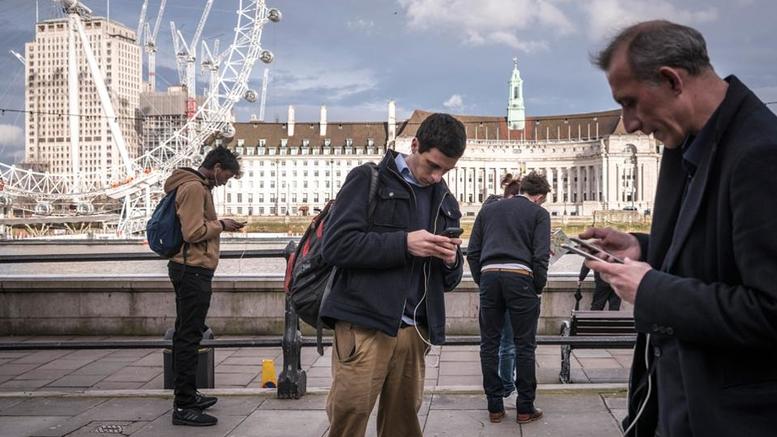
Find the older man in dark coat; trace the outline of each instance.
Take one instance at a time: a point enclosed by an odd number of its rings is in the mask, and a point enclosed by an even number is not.
[[[624,422],[627,436],[704,436],[773,436],[777,431],[777,252],[777,218],[774,197],[777,192],[777,117],[734,75],[721,80],[710,65],[703,36],[693,29],[665,21],[639,23],[621,32],[595,61],[605,71],[615,100],[623,107],[623,124],[629,132],[650,133],[665,144],[650,235],[629,235],[609,229],[591,229],[581,234],[581,238],[597,238],[603,247],[629,259],[625,264],[586,262],[610,283],[623,300],[633,304],[638,337],[629,391],[629,416]]]

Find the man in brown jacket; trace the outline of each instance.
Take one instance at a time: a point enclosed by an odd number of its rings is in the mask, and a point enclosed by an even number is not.
[[[214,206],[211,188],[226,184],[228,180],[240,174],[239,157],[220,145],[208,153],[198,169],[184,168],[176,169],[166,181],[164,188],[166,193],[176,190],[176,207],[184,242],[178,254],[172,257],[168,265],[169,276],[176,292],[176,312],[175,333],[173,337],[173,370],[175,375],[174,404],[172,419],[173,425],[208,426],[217,424],[217,418],[202,412],[217,402],[217,398],[201,395],[196,388],[197,351],[205,328],[205,320],[210,304],[212,279],[219,260],[220,234],[225,231],[230,232],[239,230],[244,224],[231,219],[218,219]]]

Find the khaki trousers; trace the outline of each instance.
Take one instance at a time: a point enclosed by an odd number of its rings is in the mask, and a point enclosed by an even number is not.
[[[365,435],[370,414],[380,394],[377,422],[377,436],[382,437],[419,437],[423,436],[417,415],[422,403],[425,373],[425,359],[426,345],[413,327],[401,328],[396,338],[376,330],[357,327],[342,321],[336,323],[332,359],[333,382],[327,401],[327,412],[330,423],[329,437],[356,437]],[[426,329],[420,328],[422,335],[426,336]]]

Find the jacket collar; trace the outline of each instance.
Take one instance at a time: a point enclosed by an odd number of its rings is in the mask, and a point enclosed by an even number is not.
[[[700,157],[700,163],[693,177],[689,179],[685,198],[680,207],[674,230],[671,244],[661,266],[662,270],[669,271],[676,260],[683,245],[689,234],[702,202],[709,180],[712,164],[717,154],[721,140],[745,99],[750,93],[749,89],[733,75],[725,79],[729,84],[725,97],[717,111],[717,117],[710,121],[714,124],[711,141],[705,145]],[[680,187],[675,186],[674,190],[681,190]],[[665,228],[666,233],[671,229]]]

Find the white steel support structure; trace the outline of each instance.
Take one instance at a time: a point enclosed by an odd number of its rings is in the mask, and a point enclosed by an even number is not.
[[[69,15],[74,19],[75,25],[82,42],[88,65],[98,93],[103,110],[108,122],[112,135],[128,176],[132,176],[134,172],[132,164],[129,157],[124,137],[117,122],[116,114],[106,87],[102,72],[100,70],[79,16],[73,13]]]
[[[282,18],[279,10],[267,8],[264,0],[232,0],[238,3],[233,41],[225,52],[216,87],[207,100],[215,100],[213,105],[206,101],[186,124],[155,148],[146,152],[133,161],[129,159],[110,99],[78,14],[90,14],[90,10],[74,0],[61,0],[67,15],[75,15],[76,29],[84,44],[88,64],[98,90],[102,108],[110,124],[111,132],[122,156],[122,174],[111,175],[114,180],[123,180],[117,187],[102,186],[92,178],[78,186],[74,185],[73,174],[58,174],[34,171],[0,163],[0,177],[4,183],[3,198],[12,201],[17,198],[32,199],[39,203],[73,204],[77,198],[87,202],[102,196],[123,200],[122,213],[117,228],[118,234],[127,236],[143,230],[148,214],[155,206],[153,202],[161,195],[161,184],[174,169],[182,165],[196,164],[201,158],[202,146],[216,134],[229,130],[233,104],[245,96],[249,77],[257,59],[270,63],[273,58],[272,53],[262,49],[260,42],[264,25],[269,21],[278,22]],[[88,180],[81,174],[81,181]]]
[[[76,53],[75,30],[78,18],[77,14],[71,14],[68,18],[69,22],[68,31],[68,81],[69,123],[72,173],[73,179],[73,185],[78,192],[80,185],[80,152],[79,137],[80,139],[79,112],[78,61]]]

